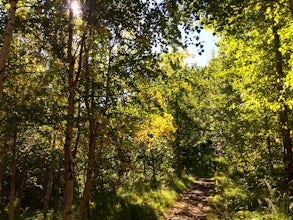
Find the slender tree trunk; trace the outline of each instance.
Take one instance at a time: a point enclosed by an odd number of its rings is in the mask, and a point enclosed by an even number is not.
[[[7,60],[9,55],[9,49],[11,44],[12,38],[12,34],[15,21],[15,16],[17,4],[17,0],[10,0],[10,7],[8,16],[8,20],[4,36],[4,41],[1,49],[0,60],[0,99],[1,99],[3,92],[4,87],[3,89],[4,80],[5,76],[4,77],[4,72],[6,65]]]
[[[173,148],[175,155],[175,168],[177,177],[181,178],[182,176],[182,174],[184,170],[182,154],[182,150],[180,150],[179,145],[180,140],[178,139],[180,138],[178,132],[180,131],[177,131],[176,134],[175,140],[173,144]]]
[[[52,190],[54,178],[54,169],[52,166],[49,170],[48,179],[46,190],[44,201],[44,213],[45,219],[47,218],[47,214],[49,209],[49,204],[51,197]]]
[[[76,158],[77,153],[80,139],[81,131],[80,121],[81,117],[81,104],[79,101],[78,106],[77,121],[76,125],[77,127],[77,132],[75,141],[75,145],[73,151],[73,158]]]
[[[173,144],[173,150],[175,154],[175,168],[177,176],[177,177],[181,178],[184,170],[182,154],[182,149],[180,149],[180,129],[178,129],[175,134],[175,140]],[[178,99],[176,96],[176,102],[175,100],[176,105],[175,114],[176,114],[175,119],[176,124],[179,125],[179,105],[177,99]]]
[[[268,136],[269,130],[269,120],[267,115],[265,118],[265,127],[267,135],[266,139],[268,154],[269,158],[268,156],[269,161],[268,162],[268,166],[271,172],[273,171],[273,162],[272,158],[271,145],[271,139],[269,135]]]
[[[7,146],[7,142],[5,137],[3,143],[3,146],[0,146],[0,214],[3,210],[2,209],[4,203],[3,200],[3,174],[5,169],[4,164],[4,160],[5,150]]]
[[[12,154],[11,170],[10,183],[10,191],[9,202],[9,206],[8,210],[9,220],[14,220],[15,205],[16,195],[16,171],[17,167],[16,163],[17,142],[17,130],[15,130],[13,136],[13,143],[11,148]]]
[[[3,158],[4,154],[2,153],[4,153],[2,149],[4,147],[0,146],[1,147],[0,150],[0,213],[1,215],[3,204],[3,173],[4,169],[3,165],[4,167]]]
[[[72,53],[73,37],[73,30],[74,24],[72,7],[69,7],[69,19],[68,38],[67,55],[69,67],[68,72],[68,91],[69,89],[68,104],[67,115],[68,117],[66,125],[65,133],[66,135],[64,147],[65,165],[65,195],[64,199],[63,220],[72,220],[73,216],[72,209],[73,198],[74,186],[74,165],[72,149],[73,135],[74,124],[75,102],[75,95],[76,93],[75,88],[74,71],[74,67],[75,61]],[[73,0],[70,0],[68,5],[72,6]]]
[[[95,162],[96,144],[96,123],[94,118],[93,109],[92,110],[94,103],[94,88],[91,88],[91,96],[89,91],[90,89],[90,78],[93,82],[94,79],[91,76],[91,72],[90,74],[88,59],[89,61],[89,48],[87,48],[86,51],[85,59],[86,81],[86,92],[85,103],[87,111],[87,115],[89,124],[89,138],[88,159],[88,163],[86,176],[86,180],[80,204],[80,219],[82,220],[86,219],[87,213],[87,204],[89,203],[91,184],[92,186],[93,172]],[[90,103],[89,98],[91,98],[91,102]]]
[[[143,156],[143,174],[145,181],[147,179],[146,168],[147,159],[146,156],[146,150],[144,145],[143,147],[143,154],[142,152]]]
[[[87,205],[89,201],[90,195],[90,191],[92,183],[93,176],[93,172],[95,161],[96,138],[94,121],[90,121],[90,131],[88,155],[88,163],[86,176],[86,180],[80,205],[80,218],[81,220],[85,220],[87,215]]]
[[[289,6],[289,11],[290,9],[292,20],[293,18],[293,0],[288,0]]]
[[[281,133],[283,141],[283,146],[284,150],[283,155],[284,164],[286,181],[287,186],[289,194],[292,195],[293,195],[293,187],[292,189],[293,181],[293,170],[292,151],[292,141],[290,135],[290,130],[288,127],[288,116],[289,110],[288,106],[284,106],[284,110],[281,111],[279,117],[280,119]]]
[[[283,149],[284,147],[283,155],[285,174],[286,182],[289,195],[293,195],[293,168],[292,145],[292,140],[290,136],[290,130],[292,126],[291,126],[289,121],[289,117],[288,117],[291,112],[291,111],[286,103],[286,97],[284,97],[285,100],[283,101],[283,105],[279,113],[280,127],[280,131],[282,136],[283,142]],[[282,55],[279,49],[281,47],[280,38],[278,32],[278,27],[274,26],[273,29],[274,40],[275,52],[275,60],[277,79],[279,82],[278,87],[279,93],[283,95],[284,96],[284,92],[283,83],[285,79],[285,76],[283,72],[283,63],[282,65],[283,60]]]
[[[72,219],[72,211],[73,193],[73,189],[74,185],[73,180],[74,173],[73,171],[74,165],[73,160],[72,147],[73,133],[74,123],[73,119],[74,115],[75,92],[71,84],[70,88],[70,92],[68,100],[68,113],[67,111],[68,118],[66,126],[66,131],[65,129],[66,137],[64,146],[65,162],[65,200],[63,216],[64,219]]]
[[[156,163],[155,158],[154,151],[152,148],[151,153],[151,159],[152,175],[152,183],[154,188],[157,188],[157,176]]]
[[[49,204],[51,197],[52,190],[54,178],[54,168],[52,162],[51,162],[49,170],[48,179],[46,190],[44,201],[44,214],[45,218],[47,218],[47,214],[49,209]],[[55,129],[53,132],[53,136],[52,147],[54,150],[56,147],[56,139],[57,137]]]

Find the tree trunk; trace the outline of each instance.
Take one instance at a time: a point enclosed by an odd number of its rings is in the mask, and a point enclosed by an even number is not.
[[[0,214],[3,210],[2,209],[4,203],[3,198],[4,200],[3,189],[3,176],[5,169],[4,158],[5,152],[6,154],[5,149],[7,149],[7,142],[6,138],[4,138],[3,145],[4,146],[0,146]]]
[[[75,62],[72,54],[73,36],[73,30],[74,24],[73,15],[73,11],[72,7],[69,7],[69,17],[68,40],[68,47],[67,49],[69,69],[68,70],[68,86],[69,94],[68,99],[67,120],[65,132],[66,136],[64,147],[65,167],[65,194],[64,199],[63,220],[70,220],[73,218],[72,211],[73,196],[74,182],[74,166],[72,150],[73,134],[74,124],[75,102],[75,92],[74,67]],[[69,5],[73,5],[73,0],[70,0]]]
[[[51,162],[49,170],[49,174],[48,179],[46,191],[44,201],[44,212],[45,220],[47,217],[47,213],[49,209],[49,204],[51,197],[52,190],[54,177],[54,169],[53,162]],[[53,133],[53,137],[52,148],[55,149],[56,147],[56,132],[54,129]]]
[[[49,204],[51,197],[52,190],[54,177],[54,169],[52,166],[49,170],[47,186],[44,200],[44,213],[45,219],[47,218],[47,214],[49,209]]]
[[[182,149],[180,149],[180,128],[176,131],[175,136],[175,140],[173,143],[173,150],[175,154],[175,170],[177,177],[181,178],[184,170],[183,162]],[[178,127],[179,125],[179,105],[177,99],[178,99],[176,96],[175,107],[176,105],[175,114],[175,121]]]
[[[288,127],[288,118],[289,110],[288,106],[284,106],[284,110],[280,112],[280,116],[279,117],[280,119],[281,133],[283,141],[283,149],[284,147],[283,156],[285,173],[286,183],[288,191],[290,196],[293,195],[293,190],[292,186],[293,182],[293,170],[292,151],[292,141],[290,135],[290,130]]]
[[[17,0],[10,0],[10,7],[8,16],[8,20],[4,36],[4,41],[1,49],[0,60],[0,100],[1,98],[3,93],[4,81],[5,75],[4,77],[4,72],[6,65],[7,60],[9,55],[9,49],[11,44],[12,38],[12,33],[15,21],[15,16],[17,4]]]
[[[72,219],[72,213],[73,191],[73,185],[74,187],[73,178],[74,174],[73,171],[74,165],[73,161],[72,146],[73,133],[74,123],[73,119],[74,115],[75,92],[71,84],[70,88],[70,92],[68,100],[68,113],[67,111],[68,118],[66,126],[66,131],[65,129],[66,137],[64,146],[65,166],[65,201],[63,215],[64,219]]]
[[[152,184],[155,189],[157,188],[157,177],[156,162],[153,148],[150,152],[151,152],[151,159],[152,175]]]
[[[16,162],[17,141],[17,132],[15,129],[13,136],[13,143],[11,148],[12,154],[11,170],[10,183],[10,191],[9,202],[9,206],[8,210],[9,220],[14,220],[15,205],[16,195],[16,171],[17,167]]]
[[[95,130],[94,121],[90,121],[90,131],[88,155],[88,164],[87,169],[86,180],[80,205],[80,219],[82,220],[86,219],[87,213],[87,205],[89,201],[90,195],[90,191],[92,183],[93,176],[93,172],[95,161],[96,138]]]
[[[97,128],[93,112],[95,96],[94,93],[95,90],[92,86],[90,94],[90,85],[94,86],[93,85],[94,80],[91,74],[89,67],[89,47],[85,49],[85,70],[86,74],[85,97],[85,104],[87,111],[87,116],[89,124],[89,138],[88,159],[88,163],[86,175],[86,180],[80,204],[80,219],[82,220],[86,219],[87,215],[87,204],[89,203],[90,195],[90,191],[92,183],[93,177],[93,171],[95,162],[96,146],[96,130]],[[90,24],[91,17],[91,13],[89,13],[89,22]],[[88,1],[89,6],[91,9],[91,1]]]
[[[181,178],[184,170],[183,162],[182,149],[181,151],[179,145],[180,145],[179,141],[180,143],[179,137],[180,139],[178,131],[176,133],[175,140],[173,144],[173,148],[175,155],[175,171],[178,178]]]
[[[146,150],[144,145],[143,147],[143,172],[144,180],[148,179],[147,178],[146,169],[147,160],[146,155]]]
[[[265,127],[267,136],[266,139],[268,154],[268,159],[269,159],[268,163],[268,167],[272,173],[273,169],[273,161],[271,147],[272,149],[271,144],[271,139],[269,133],[269,120],[267,115],[265,118]]]
[[[289,6],[289,11],[290,9],[292,20],[293,18],[293,0],[288,0]]]
[[[282,136],[283,142],[283,149],[284,147],[283,156],[285,173],[286,183],[288,191],[288,194],[292,196],[293,194],[293,169],[292,146],[292,141],[290,135],[291,126],[288,117],[291,112],[287,104],[286,103],[286,97],[285,98],[284,96],[283,105],[279,113],[280,127],[280,132]],[[273,28],[275,57],[275,64],[276,68],[277,80],[279,81],[278,85],[278,89],[280,94],[285,95],[284,93],[283,83],[285,79],[285,76],[283,72],[283,63],[282,65],[283,60],[282,55],[279,49],[281,47],[280,38],[278,32],[278,27],[274,26]]]

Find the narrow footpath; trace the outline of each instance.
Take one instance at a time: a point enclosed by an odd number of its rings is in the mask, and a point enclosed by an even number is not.
[[[195,220],[193,219],[200,220],[208,220],[207,215],[211,207],[211,202],[209,198],[214,191],[214,180],[207,178],[196,178],[196,180],[192,187],[183,193],[178,199],[174,206],[169,211],[166,215],[164,219],[167,220]]]

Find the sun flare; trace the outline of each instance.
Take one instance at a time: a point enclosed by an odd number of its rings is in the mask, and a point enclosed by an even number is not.
[[[72,1],[71,4],[70,8],[71,7],[73,11],[73,13],[77,15],[81,13],[81,9],[80,4],[76,1]]]

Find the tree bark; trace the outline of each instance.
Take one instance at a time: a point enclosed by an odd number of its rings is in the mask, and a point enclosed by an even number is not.
[[[157,183],[157,175],[156,162],[153,148],[150,152],[151,154],[151,159],[152,175],[152,184],[155,189],[156,189],[158,184]]]
[[[4,85],[4,81],[5,75],[4,77],[4,72],[9,54],[9,49],[11,44],[12,38],[12,34],[15,22],[15,17],[17,4],[17,0],[10,0],[10,7],[8,16],[8,20],[4,36],[4,41],[1,49],[0,60],[0,100],[1,98],[3,93]]]
[[[9,202],[9,206],[8,210],[9,220],[14,220],[15,205],[16,195],[16,171],[17,167],[16,162],[17,141],[17,131],[15,130],[13,134],[13,143],[11,148],[12,154],[11,170],[10,183],[10,191]]]
[[[175,154],[175,170],[177,177],[181,178],[184,170],[183,162],[182,149],[180,149],[180,129],[178,129],[175,134],[175,140],[173,143],[173,150]],[[177,125],[178,127],[179,123],[179,108],[178,99],[176,96],[175,105],[175,122]]]
[[[44,213],[45,219],[47,218],[47,214],[49,209],[49,204],[51,197],[52,190],[54,178],[54,169],[52,166],[49,170],[48,179],[46,190],[44,201]]]
[[[97,134],[96,133],[97,127],[94,116],[94,100],[95,98],[93,84],[94,79],[90,71],[89,64],[89,56],[90,42],[88,46],[85,50],[85,71],[86,75],[85,90],[85,104],[87,112],[87,117],[89,124],[89,134],[88,157],[88,162],[86,176],[86,180],[80,204],[80,219],[82,220],[86,219],[88,210],[87,211],[87,206],[89,202],[90,196],[90,190],[92,185],[94,165],[95,165],[96,143]],[[91,22],[91,11],[90,9],[88,24]],[[88,1],[89,7],[91,9],[91,5],[91,1]],[[90,92],[91,89],[91,94]]]
[[[291,111],[286,103],[286,98],[284,96],[283,105],[279,113],[280,128],[280,132],[282,136],[283,142],[283,146],[284,150],[283,153],[283,157],[285,173],[286,182],[288,193],[289,195],[293,195],[293,168],[292,145],[292,140],[290,136],[290,131],[292,126],[290,124],[289,119],[289,115]],[[283,83],[285,79],[285,76],[283,70],[283,60],[282,55],[279,49],[281,47],[280,38],[278,31],[278,27],[274,26],[273,29],[274,42],[275,58],[275,68],[277,76],[277,80],[279,81],[278,86],[279,93],[285,96],[285,92],[283,87]]]
[[[7,149],[7,142],[6,138],[4,138],[3,145],[4,146],[0,146],[0,207],[2,207],[3,207],[4,201],[3,202],[4,197],[3,190],[3,176],[5,168],[4,165],[5,167],[4,161],[5,149]],[[2,208],[0,208],[0,214],[3,211]]]
[[[290,9],[292,20],[293,18],[293,0],[288,0],[289,6],[289,11]]]
[[[270,128],[269,127],[269,120],[267,115],[265,118],[265,127],[267,135],[266,140],[268,153],[268,157],[269,161],[268,162],[268,166],[271,172],[273,171],[273,163],[272,154],[271,139],[269,133]]]
[[[47,214],[49,209],[49,204],[51,197],[52,190],[54,178],[54,169],[53,162],[51,162],[49,170],[49,174],[48,179],[46,190],[44,201],[44,213],[45,219],[47,218]],[[55,129],[53,132],[53,136],[52,147],[54,150],[56,147],[56,139],[57,137]]]
[[[76,93],[75,88],[74,71],[74,67],[75,61],[72,53],[73,39],[73,28],[74,26],[73,11],[72,7],[69,7],[69,17],[68,36],[67,57],[69,66],[68,73],[68,92],[69,90],[67,115],[68,117],[66,125],[65,133],[66,135],[64,147],[65,167],[65,194],[64,199],[63,220],[72,220],[73,216],[72,209],[73,198],[74,184],[74,166],[72,149],[73,135],[74,124],[75,102],[75,95]],[[69,5],[73,5],[73,0],[69,0]]]
[[[86,180],[80,205],[80,219],[82,220],[86,219],[87,213],[87,205],[89,201],[90,195],[90,191],[92,183],[93,176],[93,172],[95,161],[96,138],[96,137],[94,121],[92,119],[89,123],[90,129],[89,145],[88,154],[88,163],[86,176]]]

